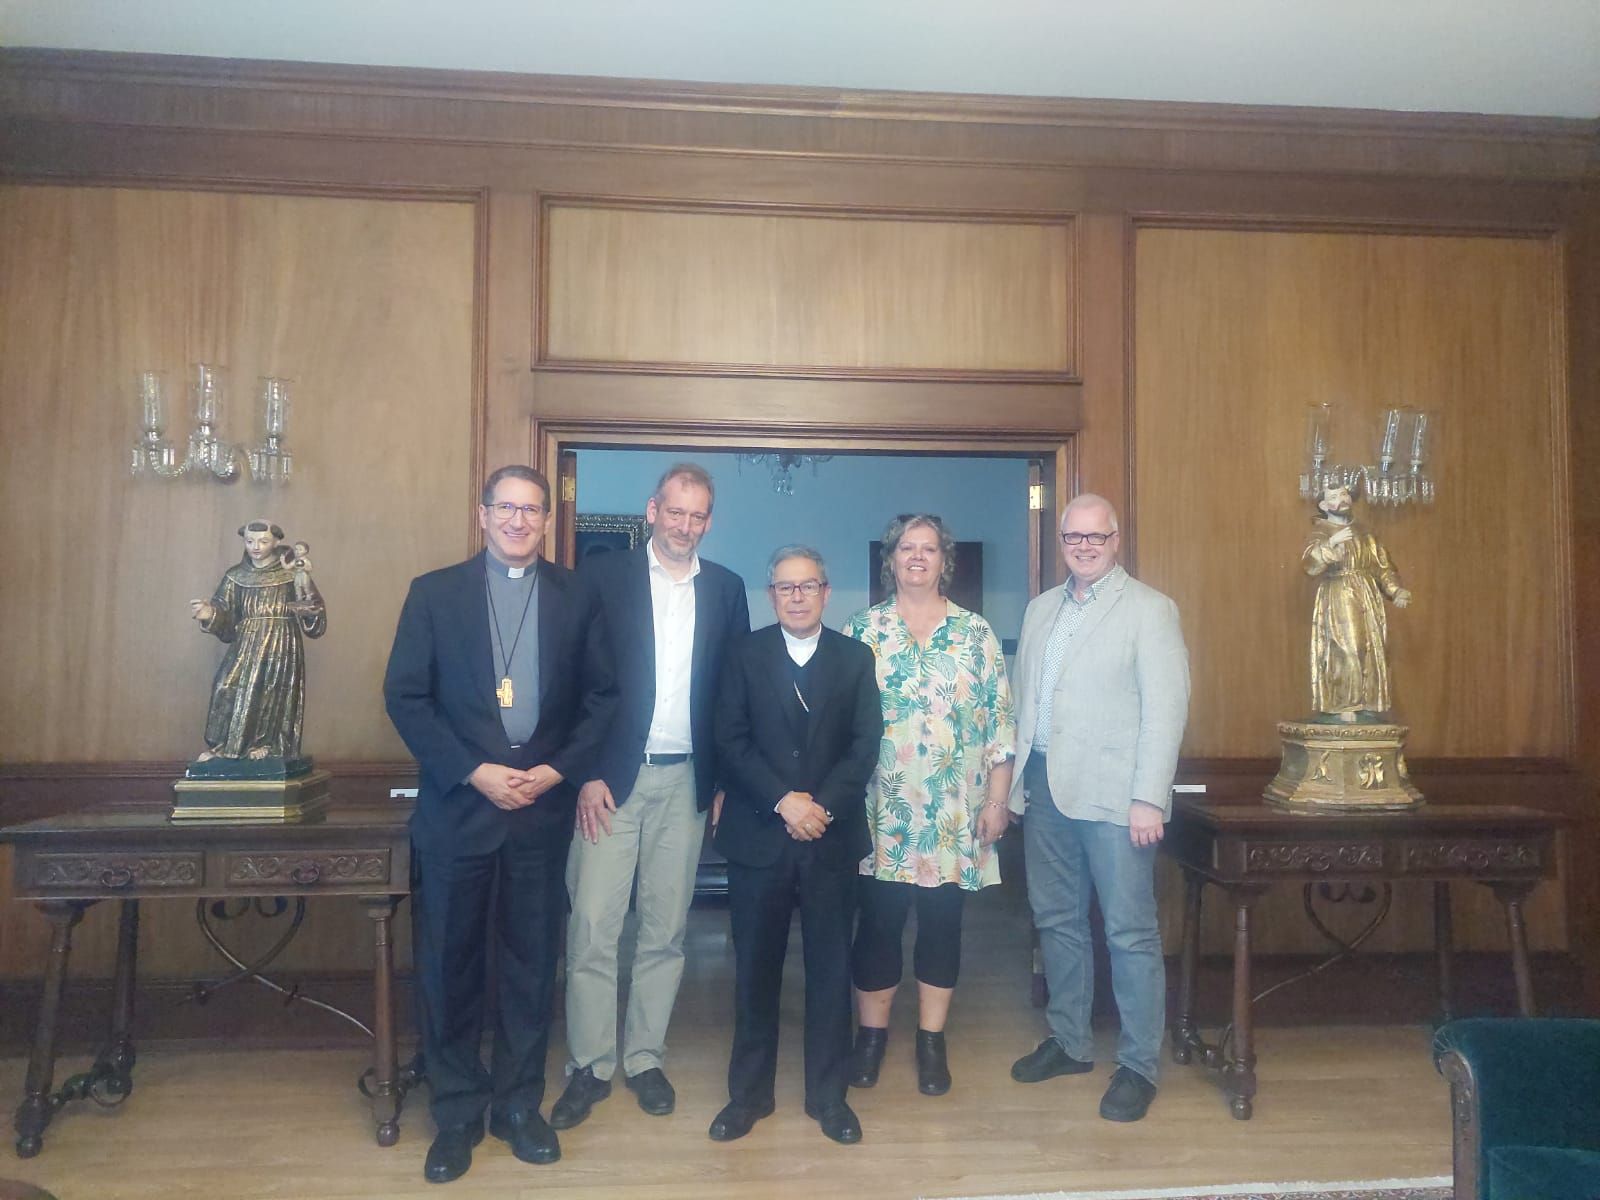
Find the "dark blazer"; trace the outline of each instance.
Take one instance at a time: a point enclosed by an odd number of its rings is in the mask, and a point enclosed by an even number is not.
[[[633,789],[642,760],[655,706],[655,641],[648,561],[644,547],[627,553],[614,552],[592,556],[583,563],[581,578],[591,602],[602,617],[607,661],[615,671],[616,705],[597,754],[584,779],[603,778],[619,806]],[[702,558],[695,581],[695,622],[690,685],[691,730],[698,809],[707,810],[719,783],[712,725],[714,692],[728,644],[749,630],[748,602],[742,578],[725,568]]]
[[[384,681],[384,698],[389,717],[420,766],[419,794],[412,821],[413,840],[434,853],[484,854],[495,850],[507,838],[549,829],[552,820],[570,820],[580,782],[616,699],[610,687],[608,659],[593,614],[572,571],[541,560],[537,562],[540,710],[538,725],[528,743],[513,751],[505,735],[495,697],[495,679],[485,595],[483,552],[468,560],[415,578],[402,609]],[[531,805],[511,813],[499,809],[465,780],[484,761],[523,769],[548,763],[566,778]]]
[[[718,751],[726,797],[713,844],[730,862],[759,867],[775,863],[790,837],[774,806],[788,791],[806,791],[833,816],[830,825],[816,843],[819,853],[834,861],[858,860],[871,850],[864,795],[878,761],[884,726],[873,652],[864,644],[824,627],[810,666],[806,718],[796,694],[781,626],[774,624],[749,635],[734,646],[723,674],[715,713]]]

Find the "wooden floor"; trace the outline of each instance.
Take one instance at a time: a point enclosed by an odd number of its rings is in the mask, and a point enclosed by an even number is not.
[[[412,1097],[396,1148],[376,1147],[365,1103],[352,1084],[367,1062],[360,1051],[141,1051],[133,1098],[117,1111],[76,1103],[48,1130],[43,1155],[24,1162],[0,1150],[0,1177],[33,1182],[64,1200],[170,1200],[180,1197],[280,1200],[330,1197],[529,1197],[710,1198],[871,1196],[873,1200],[1270,1181],[1441,1176],[1450,1170],[1447,1089],[1430,1064],[1428,1030],[1418,1027],[1269,1028],[1259,1031],[1260,1088],[1255,1119],[1236,1123],[1200,1068],[1165,1065],[1161,1091],[1146,1121],[1124,1127],[1098,1119],[1096,1108],[1109,1073],[1114,1033],[1101,1034],[1096,1073],[1024,1087],[1009,1080],[1009,1063],[1043,1036],[1042,1016],[1027,1001],[1026,923],[997,889],[969,908],[965,963],[949,1033],[954,1090],[939,1099],[917,1094],[910,1052],[915,1015],[907,992],[896,1010],[888,1058],[878,1087],[850,1095],[866,1132],[863,1144],[844,1148],[828,1142],[800,1110],[798,942],[790,956],[777,1113],[740,1142],[720,1146],[706,1139],[707,1126],[724,1100],[733,976],[725,910],[697,908],[691,919],[689,961],[667,1065],[679,1095],[678,1111],[666,1118],[647,1117],[621,1087],[582,1126],[561,1135],[563,1161],[547,1168],[520,1164],[492,1137],[477,1150],[471,1172],[445,1192],[421,1180],[422,1159],[432,1132],[423,1095]],[[0,1095],[8,1113],[21,1094],[24,1062],[0,1059]],[[563,1049],[557,1028],[550,1077],[559,1081]],[[82,1065],[69,1059],[56,1080]]]

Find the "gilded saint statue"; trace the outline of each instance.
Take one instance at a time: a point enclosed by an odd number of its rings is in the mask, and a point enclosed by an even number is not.
[[[1376,537],[1358,527],[1353,518],[1354,488],[1334,485],[1323,490],[1309,543],[1301,559],[1307,573],[1318,580],[1313,612],[1310,657],[1314,719],[1370,723],[1386,720],[1392,704],[1386,649],[1387,627],[1385,596],[1399,608],[1406,608],[1412,598]]]
[[[195,761],[300,759],[305,687],[304,637],[319,638],[327,629],[326,606],[310,575],[310,563],[303,543],[281,548],[284,532],[268,520],[253,520],[238,529],[245,547],[241,560],[226,571],[211,598],[191,600],[190,613],[202,629],[228,646],[214,680],[205,731],[206,748]]]

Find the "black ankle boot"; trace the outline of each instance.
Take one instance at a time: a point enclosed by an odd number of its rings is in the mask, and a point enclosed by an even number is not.
[[[859,1088],[870,1088],[876,1084],[886,1047],[888,1029],[862,1026],[857,1031],[849,1065],[849,1086]]]
[[[916,1034],[916,1056],[919,1092],[932,1096],[942,1095],[949,1091],[952,1082],[947,1063],[945,1037],[943,1032],[931,1032],[919,1029]]]

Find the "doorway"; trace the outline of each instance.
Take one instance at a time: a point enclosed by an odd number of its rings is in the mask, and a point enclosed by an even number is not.
[[[713,528],[704,545],[706,556],[737,571],[748,583],[753,625],[770,621],[764,594],[766,558],[779,543],[814,544],[828,560],[834,595],[824,619],[834,628],[868,603],[873,546],[892,517],[907,511],[938,512],[958,540],[981,544],[983,612],[1011,654],[1028,599],[1059,581],[1060,562],[1053,535],[1059,505],[1071,494],[1075,473],[1072,435],[1042,434],[1032,438],[977,438],[970,434],[867,437],[856,431],[767,440],[679,427],[539,424],[534,431],[535,461],[556,480],[555,561],[576,564],[580,515],[592,527],[596,518],[637,519],[664,467],[689,458],[709,468],[718,487]],[[792,495],[775,489],[770,455],[807,455],[792,468]]]

